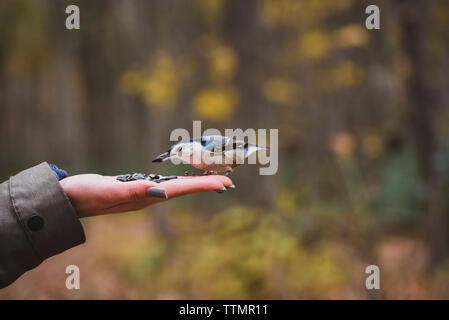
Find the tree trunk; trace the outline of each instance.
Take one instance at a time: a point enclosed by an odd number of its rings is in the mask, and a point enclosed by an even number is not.
[[[412,137],[414,141],[419,161],[421,176],[424,184],[425,206],[427,213],[427,228],[431,262],[433,266],[441,264],[448,255],[448,240],[445,210],[442,200],[441,179],[435,169],[434,160],[438,147],[437,123],[438,115],[437,102],[428,85],[426,73],[428,64],[426,25],[428,14],[428,2],[417,0],[401,1],[399,9],[401,30],[404,50],[410,61],[410,74],[406,84],[407,92],[409,99],[409,118]]]

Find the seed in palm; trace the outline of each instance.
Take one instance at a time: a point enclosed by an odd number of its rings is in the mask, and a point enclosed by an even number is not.
[[[173,176],[165,176],[157,174],[149,173],[151,174],[135,173],[128,173],[130,174],[119,175],[116,179],[120,181],[125,182],[140,180],[147,180],[159,183],[170,180],[175,179],[177,179],[177,176],[171,175]]]
[[[165,176],[151,173],[149,174],[135,173],[128,173],[130,174],[119,175],[116,179],[120,181],[125,182],[140,180],[147,180],[152,181],[158,183],[171,180],[173,179],[177,179],[178,177],[174,175],[169,176]],[[225,187],[224,186],[223,190],[217,190],[217,193],[222,193],[229,188]],[[228,187],[232,189],[236,187]],[[194,174],[191,175],[194,176]]]

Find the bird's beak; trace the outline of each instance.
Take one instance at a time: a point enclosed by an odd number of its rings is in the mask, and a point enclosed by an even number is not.
[[[169,152],[166,152],[158,156],[154,159],[153,158],[152,162],[163,162],[169,159]]]

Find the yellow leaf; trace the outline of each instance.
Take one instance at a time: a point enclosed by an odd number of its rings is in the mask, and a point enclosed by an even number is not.
[[[300,40],[301,51],[306,57],[315,60],[320,60],[326,56],[330,48],[330,40],[328,35],[322,31],[317,30],[306,33]]]
[[[212,78],[227,79],[232,79],[235,74],[237,70],[238,63],[238,59],[236,53],[232,48],[225,46],[219,46],[212,49],[209,55],[210,65],[210,71]]]
[[[228,87],[226,88],[205,88],[199,91],[193,100],[194,110],[201,118],[218,122],[228,120],[234,113],[239,100],[239,96],[235,89]]]
[[[196,3],[196,7],[203,13],[206,18],[212,21],[215,19],[223,12],[224,6],[227,2],[224,0],[197,0]]]
[[[340,48],[356,47],[365,45],[368,41],[368,33],[365,28],[357,24],[352,24],[339,29],[335,34],[335,38],[336,46]]]
[[[273,77],[264,83],[263,88],[263,94],[265,97],[269,101],[286,105],[290,104],[294,99],[298,97],[299,93],[299,88],[296,87],[295,84],[288,80],[280,77]]]
[[[145,78],[142,72],[134,71],[129,71],[122,75],[120,82],[120,87],[123,92],[127,94],[137,94],[139,93],[141,89],[141,85],[145,80]]]
[[[130,72],[126,72],[121,79],[120,86],[122,91],[128,94],[138,94],[149,105],[165,109],[173,107],[177,98],[179,86],[179,81],[177,76],[175,63],[169,56],[162,54],[157,60],[148,73],[138,71]]]
[[[327,90],[331,90],[336,89],[342,87],[353,87],[361,83],[364,79],[365,73],[362,67],[354,62],[350,61],[346,61],[334,67],[329,70],[324,71],[320,76],[320,84],[323,88]]]

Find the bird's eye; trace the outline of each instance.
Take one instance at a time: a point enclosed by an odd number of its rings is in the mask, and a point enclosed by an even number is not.
[[[181,152],[182,152],[183,147],[180,147],[178,151]]]

